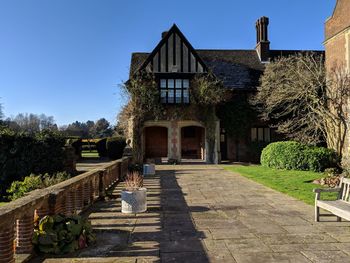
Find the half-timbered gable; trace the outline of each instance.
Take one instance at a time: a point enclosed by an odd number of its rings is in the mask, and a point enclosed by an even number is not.
[[[174,24],[169,31],[162,34],[162,39],[146,60],[142,65],[140,69],[145,69],[150,72],[157,73],[203,73],[207,71],[207,67],[202,60],[198,55],[192,46],[179,29],[175,24]]]

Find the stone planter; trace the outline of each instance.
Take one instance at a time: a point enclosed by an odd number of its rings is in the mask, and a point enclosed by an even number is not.
[[[155,165],[153,164],[144,164],[143,167],[143,175],[155,175]]]
[[[129,214],[133,213],[133,214],[145,212],[147,209],[147,189],[145,188],[139,188],[139,189],[131,191],[127,190],[123,190],[121,193],[122,207],[122,213],[129,213]]]

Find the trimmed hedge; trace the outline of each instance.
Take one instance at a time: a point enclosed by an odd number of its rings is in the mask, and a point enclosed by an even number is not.
[[[106,147],[108,155],[109,158],[115,160],[121,158],[122,158],[124,149],[126,145],[125,138],[119,137],[109,137],[111,138],[107,138],[106,145]]]
[[[34,135],[29,135],[25,133],[17,133],[8,129],[0,129],[0,200],[5,194],[7,189],[13,181],[21,180],[32,173],[39,174],[49,173],[52,174],[59,171],[63,171],[65,156],[64,151],[65,139],[59,133],[50,131],[43,131]]]
[[[99,157],[107,157],[108,155],[107,149],[106,146],[107,139],[105,138],[101,139],[99,139],[96,143],[96,149],[99,155]]]
[[[340,158],[334,150],[321,147],[311,146],[305,145],[297,142],[291,141],[286,142],[277,142],[269,144],[262,152],[261,157],[261,162],[262,166],[279,169],[296,170],[306,170],[318,172],[322,172],[327,168],[333,167],[337,167],[339,163]]]
[[[75,149],[75,153],[78,157],[79,158],[83,157],[82,156],[82,139],[80,138],[66,138],[66,144],[70,145],[71,146]]]

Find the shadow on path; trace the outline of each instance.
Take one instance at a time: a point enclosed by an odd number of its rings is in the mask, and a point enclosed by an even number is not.
[[[174,170],[161,170],[154,176],[145,177],[144,184],[147,189],[147,195],[148,209],[146,213],[135,215],[121,214],[121,208],[120,191],[124,188],[123,183],[117,186],[106,201],[96,202],[85,214],[91,222],[97,237],[97,244],[69,255],[38,257],[30,262],[199,262],[204,263],[209,262],[205,249],[200,241],[205,238],[204,233],[197,231],[191,217],[191,212],[208,211],[206,207],[197,206],[189,207],[184,199],[184,195],[177,181]]]

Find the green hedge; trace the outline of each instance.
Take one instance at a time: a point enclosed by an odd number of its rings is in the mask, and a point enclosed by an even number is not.
[[[119,137],[109,137],[111,138],[107,138],[106,145],[106,147],[108,155],[109,158],[115,160],[121,158],[123,154],[124,149],[126,145],[125,138]]]
[[[48,187],[59,183],[71,178],[70,174],[66,172],[59,172],[52,175],[46,174],[42,175],[38,175],[32,174],[26,177],[25,177],[23,181],[13,181],[9,189],[7,189],[8,197],[9,200],[15,200],[36,189],[40,189]]]
[[[294,141],[290,141],[288,142],[277,142],[269,144],[262,152],[261,158],[261,162],[262,166],[279,169],[296,170],[308,170],[318,172],[324,171],[326,168],[335,167],[339,164],[339,157],[333,150],[322,147],[318,147],[305,145]]]
[[[65,138],[67,139],[66,144],[70,145],[71,146],[75,149],[75,153],[78,157],[79,158],[83,157],[82,156],[82,139],[80,138],[67,138],[69,139]]]
[[[44,131],[34,135],[30,135],[23,133],[17,133],[8,129],[0,129],[0,200],[5,194],[7,189],[13,181],[21,180],[32,173],[39,174],[49,173],[51,174],[64,170],[64,151],[65,139],[58,133],[50,131]]]
[[[98,151],[99,157],[107,157],[108,155],[107,149],[106,146],[107,139],[105,138],[101,139],[96,142],[96,150]]]

